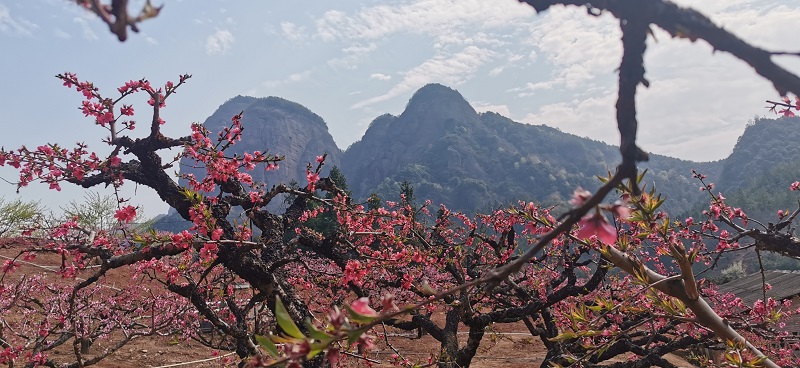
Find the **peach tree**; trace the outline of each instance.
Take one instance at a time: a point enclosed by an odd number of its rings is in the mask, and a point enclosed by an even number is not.
[[[138,210],[118,194],[118,232],[83,229],[76,221],[28,228],[17,256],[4,262],[0,282],[0,307],[4,311],[0,333],[0,362],[9,365],[87,366],[98,362],[134,339],[158,334],[182,334],[215,348],[235,350],[241,365],[333,365],[344,356],[370,361],[369,352],[383,328],[424,331],[440,343],[439,353],[428,363],[446,367],[469,366],[490,324],[522,322],[549,349],[544,364],[593,366],[625,353],[624,366],[674,366],[663,356],[688,347],[711,347],[723,349],[722,366],[797,366],[792,350],[797,348],[780,327],[783,319],[793,313],[790,304],[764,298],[751,307],[697,279],[693,267],[705,261],[713,267],[715,255],[738,248],[738,243],[751,238],[755,248],[797,257],[800,242],[789,231],[798,211],[782,215],[777,226],[753,227],[744,210],[727,206],[722,195],[712,194],[705,220],[675,219],[659,210],[664,198],[642,186],[637,164],[648,157],[637,145],[636,87],[647,84],[643,60],[649,27],[658,26],[676,37],[701,40],[744,61],[774,85],[779,94],[800,93],[800,79],[771,61],[772,54],[743,42],[698,13],[661,0],[548,1],[527,0],[539,12],[555,5],[584,6],[591,16],[607,11],[620,20],[623,50],[619,70],[619,97],[616,105],[622,162],[595,193],[576,190],[571,209],[556,217],[551,210],[529,202],[472,218],[427,204],[416,210],[405,201],[361,205],[348,198],[332,179],[320,176],[326,155],[309,164],[304,188],[253,182],[250,171],[275,169],[283,158],[265,151],[233,155],[226,152],[244,134],[240,115],[233,116],[228,128],[214,133],[195,123],[188,135],[175,138],[162,135],[161,108],[190,75],[157,87],[145,79],[128,81],[111,96],[68,72],[57,77],[84,96],[81,111],[108,134],[103,140],[110,152],[99,155],[82,142],[71,148],[53,144],[0,151],[0,164],[19,169],[19,187],[39,181],[58,191],[65,182],[87,188],[103,185],[119,188],[129,182],[148,187],[193,226],[180,233],[139,232],[129,226]],[[176,147],[206,171],[205,177],[188,177],[188,187],[180,187],[172,179],[161,153]],[[17,268],[39,256],[59,258],[58,280],[17,272]],[[128,97],[141,92],[149,98],[148,118],[140,125]],[[308,222],[326,211],[336,215],[336,231],[321,233]],[[265,207],[285,193],[294,199],[282,214],[271,213]],[[133,282],[112,287],[102,281],[111,274],[125,275]],[[785,116],[798,107],[787,100],[775,104]],[[396,364],[415,365],[398,350]],[[199,332],[202,323],[218,333],[210,337]],[[229,219],[234,208],[245,215],[245,221]],[[101,13],[109,10],[98,2],[84,2]],[[459,326],[470,330],[465,341],[459,341]],[[709,250],[706,239],[714,239],[716,246]],[[712,192],[699,173],[703,189]]]

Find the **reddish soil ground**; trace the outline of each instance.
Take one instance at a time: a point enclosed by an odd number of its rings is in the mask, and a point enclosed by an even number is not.
[[[118,351],[95,366],[104,368],[121,367],[143,368],[148,367],[209,367],[234,366],[238,361],[236,356],[227,351],[216,352],[193,341],[185,341],[173,336],[154,336],[135,339]],[[476,368],[501,367],[515,368],[540,366],[546,351],[541,340],[528,334],[523,323],[498,325],[484,337],[472,366]],[[398,350],[411,362],[425,363],[438,352],[439,343],[430,336],[424,336],[418,339],[407,332],[389,330],[387,336],[391,346]],[[40,256],[31,263],[24,263],[17,272],[21,274],[45,273],[53,277],[54,282],[68,282],[53,273],[60,261],[57,256]],[[396,352],[381,339],[376,342],[376,349],[369,357],[381,363],[373,364],[378,367],[393,367],[392,357]],[[129,275],[122,272],[110,272],[101,282],[107,285],[118,285],[130,281]],[[11,246],[0,244],[0,264],[8,257],[14,257],[17,251]],[[672,356],[668,359],[681,368],[693,366],[677,356]],[[71,358],[72,353],[65,348],[51,354],[56,360],[59,355],[64,355],[67,361]],[[105,346],[99,342],[91,347],[88,355],[101,351]]]

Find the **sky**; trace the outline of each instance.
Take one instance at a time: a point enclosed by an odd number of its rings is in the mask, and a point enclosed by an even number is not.
[[[301,2],[242,0],[154,0],[165,7],[158,17],[139,24],[142,31],[121,44],[95,16],[66,0],[0,0],[0,87],[0,145],[7,149],[56,142],[69,147],[79,140],[100,153],[110,150],[99,141],[108,135],[79,112],[81,95],[62,86],[54,76],[69,70],[111,95],[126,81],[145,77],[158,86],[186,72],[194,76],[162,109],[165,135],[186,136],[191,122],[203,122],[220,104],[237,95],[278,96],[300,103],[324,118],[336,143],[344,149],[360,138],[372,120],[383,113],[400,114],[414,91],[428,83],[441,83],[456,89],[479,111],[494,111],[522,123],[549,125],[567,132],[617,145],[618,141],[614,113],[617,68],[621,54],[619,25],[611,15],[588,16],[585,9],[556,7],[540,15],[514,0],[309,0]],[[769,116],[764,100],[780,98],[774,90],[743,63],[726,54],[714,51],[702,41],[675,40],[656,28],[644,59],[651,88],[641,88],[638,96],[639,144],[647,151],[695,161],[716,161],[729,155],[749,120],[756,116]],[[800,0],[679,0],[678,4],[694,7],[734,34],[770,51],[800,51]],[[38,200],[54,211],[71,200],[81,201],[83,191],[66,186],[57,194],[42,184],[33,184],[16,195],[16,186],[0,181],[0,198]],[[123,193],[150,216],[167,211],[151,190],[127,185]],[[800,59],[783,56],[773,59],[795,73],[800,73]],[[15,181],[14,171],[0,167],[0,179]],[[133,11],[143,5],[142,0],[131,0]]]

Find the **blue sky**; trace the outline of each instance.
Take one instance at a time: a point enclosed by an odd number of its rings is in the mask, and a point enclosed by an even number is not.
[[[166,1],[160,17],[141,23],[141,31],[122,44],[91,14],[65,0],[0,1],[0,69],[0,122],[3,128],[0,144],[7,148],[53,142],[69,145],[82,140],[101,153],[107,149],[98,142],[105,135],[77,110],[82,96],[61,86],[53,75],[70,70],[109,93],[127,80],[146,77],[158,85],[187,72],[195,76],[169,102],[164,112],[166,135],[185,135],[191,122],[202,121],[220,105],[234,95],[279,96],[303,104],[326,120],[332,135],[342,150],[360,138],[371,120],[384,113],[399,114],[415,89],[433,81],[457,88],[478,111],[493,110],[520,122],[551,125],[567,132],[617,144],[613,106],[616,93],[616,69],[621,51],[617,24],[611,16],[589,17],[584,9],[555,8],[541,15],[513,0],[360,0],[287,2],[243,0]],[[651,89],[642,89],[639,99],[640,143],[648,151],[686,159],[709,161],[727,157],[750,118],[768,114],[763,100],[777,98],[776,93],[749,68],[726,54],[715,53],[705,43],[671,39],[658,29],[645,57]],[[695,7],[744,39],[771,50],[800,51],[800,0],[682,0],[677,3]],[[39,199],[55,210],[70,198],[81,198],[80,191],[68,189],[56,196],[43,185],[33,185],[22,192],[23,199]],[[128,187],[126,192],[151,215],[167,210],[148,189]],[[15,198],[15,186],[0,182],[0,196]],[[784,57],[775,59],[800,74],[799,61]],[[0,168],[0,177],[13,181],[13,171]],[[134,9],[144,2],[131,0]]]

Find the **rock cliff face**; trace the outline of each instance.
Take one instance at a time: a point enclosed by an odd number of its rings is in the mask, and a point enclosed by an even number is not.
[[[327,126],[323,119],[301,105],[290,101],[275,97],[260,98],[237,96],[224,103],[204,122],[204,126],[213,132],[219,131],[230,124],[233,115],[243,112],[242,123],[243,129],[242,140],[230,148],[228,152],[240,154],[257,150],[285,156],[277,170],[265,172],[262,165],[251,172],[254,180],[269,184],[288,183],[293,180],[305,185],[305,172],[307,163],[315,163],[316,156],[327,153],[326,168],[340,164],[341,151],[336,145],[328,131]],[[181,173],[193,173],[203,178],[204,170],[192,167],[191,160],[184,158],[180,161]]]
[[[785,117],[776,119],[770,119],[762,118],[753,120],[748,126],[738,140],[730,156],[725,159],[718,188],[727,191],[742,189],[751,185],[751,182],[768,174],[770,170],[779,165],[789,165],[800,166],[800,147],[797,143],[800,139],[800,117]],[[781,186],[787,186],[783,182]]]
[[[437,84],[429,84],[415,93],[400,116],[382,115],[372,122],[362,139],[349,147],[345,154],[343,171],[355,193],[363,194],[375,189],[385,178],[394,176],[408,165],[419,162],[422,157],[440,143],[441,138],[457,130],[464,131],[473,129],[480,124],[478,115],[456,90]],[[462,169],[464,165],[456,149],[446,153],[455,167]]]
[[[521,124],[494,113],[477,113],[456,90],[437,84],[431,84],[417,90],[400,116],[382,115],[373,120],[363,137],[343,153],[336,146],[323,119],[299,104],[275,97],[263,98],[236,96],[225,103],[203,123],[213,132],[229,125],[231,116],[243,111],[244,139],[230,150],[235,153],[257,150],[286,155],[277,172],[264,172],[262,168],[252,172],[254,180],[270,184],[297,182],[304,185],[306,164],[314,161],[317,155],[328,153],[327,168],[339,165],[355,198],[361,201],[374,192],[386,200],[397,200],[403,180],[413,185],[418,202],[429,198],[435,204],[442,203],[453,209],[469,212],[483,212],[521,200],[534,200],[541,204],[563,204],[575,188],[581,186],[590,190],[600,186],[596,176],[614,170],[619,160],[618,148],[603,143],[573,135],[542,125]],[[691,169],[697,169],[716,182],[726,160],[701,164],[652,154],[650,162],[640,164],[649,171],[645,181],[658,184],[658,190],[669,198],[666,209],[675,214],[691,208],[701,199],[697,189],[698,183],[691,178]],[[188,159],[181,160],[181,172],[202,175],[203,170],[191,167]],[[743,143],[736,147],[739,152],[752,140],[743,138]],[[762,126],[758,124],[747,131],[752,133]]]
[[[561,132],[550,127],[516,123],[495,113],[478,114],[458,92],[442,85],[430,84],[416,92],[400,116],[383,115],[374,120],[361,140],[355,143],[343,154],[342,169],[355,196],[361,199],[374,192],[386,199],[396,199],[401,181],[409,181],[415,189],[417,200],[430,199],[435,203],[443,203],[452,208],[469,212],[484,211],[520,200],[535,200],[540,203],[563,203],[577,186],[591,189],[600,186],[596,176],[613,170],[619,159],[618,148],[603,143]],[[695,163],[655,155],[644,167],[651,168],[650,181],[659,176],[660,190],[673,194],[684,193],[672,201],[677,209],[685,209],[692,200],[685,193],[696,193],[690,178],[690,170]]]
[[[257,150],[280,155],[286,158],[279,165],[279,169],[267,172],[262,164],[250,172],[254,180],[272,185],[283,183],[288,184],[294,179],[301,185],[306,184],[306,167],[309,162],[315,164],[316,156],[327,153],[325,174],[333,165],[339,165],[342,153],[333,140],[323,119],[301,105],[287,100],[275,97],[259,98],[244,96],[236,96],[223,104],[202,124],[212,132],[217,132],[231,124],[231,117],[243,111],[242,123],[243,129],[242,140],[230,148],[227,152],[240,154]],[[153,227],[164,230],[180,230],[188,228],[189,224],[172,211],[160,220]],[[191,159],[183,158],[179,161],[181,174],[191,173],[200,178],[205,177],[205,169],[194,167],[195,163]],[[276,200],[268,207],[274,210],[282,205],[281,200]],[[183,178],[178,183],[184,187],[188,184]]]

